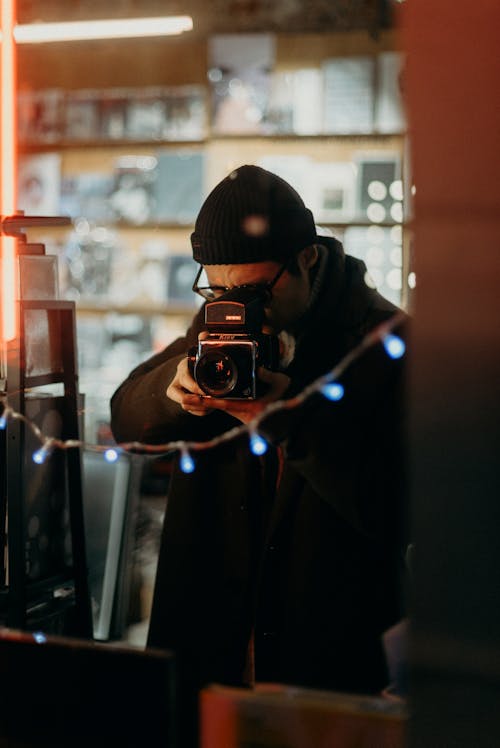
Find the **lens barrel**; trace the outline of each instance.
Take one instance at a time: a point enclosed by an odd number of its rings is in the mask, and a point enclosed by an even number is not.
[[[236,364],[232,358],[228,355],[216,350],[209,350],[201,355],[197,361],[194,368],[194,377],[201,388],[208,394],[214,397],[224,397],[231,393],[235,388],[238,378],[238,370]]]

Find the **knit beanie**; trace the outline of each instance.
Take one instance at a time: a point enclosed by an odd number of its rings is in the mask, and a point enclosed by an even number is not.
[[[303,248],[317,242],[316,228],[311,211],[306,208],[300,196],[285,180],[259,166],[245,165],[235,170],[219,183],[208,196],[200,209],[191,238],[194,259],[202,265],[219,264],[237,264],[267,261],[285,261]]]

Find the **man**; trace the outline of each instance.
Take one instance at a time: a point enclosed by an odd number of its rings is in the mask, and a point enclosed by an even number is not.
[[[195,690],[210,682],[238,685],[269,681],[350,692],[377,693],[388,683],[381,634],[403,616],[401,573],[405,545],[403,479],[403,361],[391,361],[381,345],[374,345],[348,368],[342,378],[345,396],[333,403],[318,393],[306,398],[304,404],[264,415],[258,429],[271,446],[260,458],[250,452],[247,434],[193,454],[197,467],[190,475],[180,472],[176,458],[170,482],[149,633],[149,645],[173,649],[178,655],[183,681]],[[280,336],[283,358],[279,371],[259,370],[264,396],[249,400],[209,398],[193,377],[186,354],[204,332],[204,307],[198,312],[185,336],[135,369],[112,398],[112,428],[118,443],[132,440],[161,444],[174,440],[206,441],[254,418],[272,401],[293,398],[315,379],[327,373],[375,327],[399,311],[365,283],[365,264],[346,255],[337,239],[318,237],[312,215],[294,189],[278,176],[255,166],[241,166],[216,186],[202,206],[192,236],[193,257],[206,272],[208,288],[193,287],[210,300],[231,289],[246,286],[266,298],[264,332]]]

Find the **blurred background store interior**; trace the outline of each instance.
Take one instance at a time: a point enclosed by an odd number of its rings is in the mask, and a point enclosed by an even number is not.
[[[29,215],[69,215],[71,226],[30,230],[29,240],[45,242],[48,253],[58,256],[60,298],[77,302],[80,389],[86,395],[85,436],[89,441],[109,439],[109,396],[132,367],[182,334],[198,303],[191,287],[195,272],[189,238],[199,206],[214,185],[240,163],[256,163],[280,174],[299,190],[321,228],[343,239],[347,251],[365,259],[371,280],[390,299],[407,307],[413,280],[407,246],[403,252],[403,197],[405,121],[402,99],[402,58],[392,26],[392,3],[256,2],[183,2],[182,13],[194,17],[193,29],[178,36],[18,45],[19,123],[19,208]],[[19,24],[103,17],[129,17],[181,13],[180,3],[142,2],[37,2],[22,0],[18,5]]]
[[[498,541],[499,352],[499,154],[500,108],[498,104],[500,7],[497,0],[416,2],[411,0],[117,0],[17,0],[18,24],[172,15],[191,16],[194,27],[174,36],[17,44],[19,170],[17,208],[32,216],[68,215],[69,225],[29,228],[28,241],[42,243],[54,261],[48,272],[59,299],[75,301],[82,434],[89,445],[114,445],[109,427],[109,397],[132,368],[183,333],[198,304],[190,289],[195,273],[189,238],[199,206],[213,186],[239,164],[253,162],[280,174],[295,186],[313,212],[319,231],[339,237],[348,252],[366,261],[366,281],[413,315],[408,389],[410,490],[417,551],[411,614],[412,687],[418,715],[411,745],[499,746],[500,724],[490,704],[497,704],[500,678],[500,553]],[[83,454],[87,529],[94,541],[92,601],[96,638],[144,647],[170,465],[168,459],[121,458],[110,467],[90,451]],[[50,414],[33,413],[43,426],[51,425]],[[34,561],[26,570],[34,581],[41,572]],[[30,283],[20,293],[29,299]]]
[[[313,212],[320,230],[342,239],[347,252],[366,260],[368,281],[394,302],[408,308],[416,278],[411,266],[410,237],[404,235],[406,161],[406,127],[403,99],[403,62],[394,25],[397,2],[245,2],[241,0],[174,2],[120,0],[112,3],[19,0],[17,11],[18,24],[190,14],[194,28],[177,36],[18,44],[19,159],[18,206],[26,215],[71,217],[71,225],[29,229],[28,240],[45,244],[47,253],[57,258],[58,298],[76,302],[79,386],[85,402],[82,425],[85,440],[92,444],[113,444],[109,423],[109,399],[117,386],[134,366],[182,334],[200,300],[190,290],[197,267],[191,258],[190,235],[200,203],[216,183],[241,163],[256,163],[279,174],[295,186]],[[169,466],[168,460],[148,460],[141,468],[137,527],[134,595],[128,636],[143,643]],[[88,454],[84,459],[95,496],[95,466]]]

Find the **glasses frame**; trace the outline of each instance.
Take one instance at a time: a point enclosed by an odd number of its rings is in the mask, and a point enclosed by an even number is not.
[[[212,301],[216,300],[223,294],[230,291],[245,289],[255,290],[256,293],[272,296],[272,290],[287,268],[289,262],[285,262],[281,267],[274,277],[270,281],[261,283],[245,284],[237,285],[232,287],[222,286],[198,286],[198,281],[204,269],[204,265],[200,265],[191,290],[199,295],[207,301]],[[208,295],[215,290],[220,295]]]

